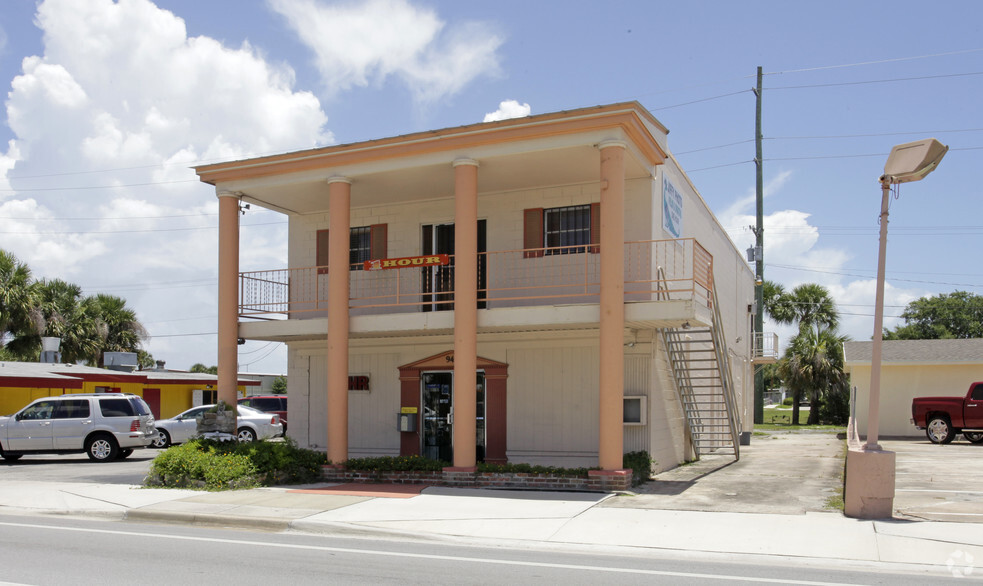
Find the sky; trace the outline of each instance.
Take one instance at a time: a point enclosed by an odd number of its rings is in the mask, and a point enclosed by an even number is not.
[[[755,87],[757,67],[763,70],[764,277],[790,290],[801,283],[821,283],[831,292],[841,315],[840,332],[857,341],[872,338],[881,191],[878,180],[892,145],[934,137],[951,148],[937,169],[921,182],[904,184],[890,208],[884,323],[890,329],[911,300],[960,290],[983,295],[983,272],[976,252],[983,247],[983,202],[974,172],[983,166],[983,4],[974,0],[792,2],[777,0],[663,2],[659,0],[462,2],[458,0],[0,0],[0,84],[5,88],[0,129],[0,247],[30,266],[35,277],[75,282],[86,292],[123,296],[150,333],[145,349],[172,369],[216,364],[217,204],[214,188],[199,182],[191,166],[506,118],[637,100],[669,129],[669,147],[741,252],[753,244],[755,216]],[[253,207],[242,219],[242,271],[286,268],[286,217]],[[285,345],[251,340],[239,347],[240,372],[285,373]],[[789,328],[765,322],[787,342]]]

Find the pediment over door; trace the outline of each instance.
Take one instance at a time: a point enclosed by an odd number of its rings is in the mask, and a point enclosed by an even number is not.
[[[407,370],[448,370],[453,369],[454,363],[454,350],[449,351],[438,354],[398,367],[400,371]],[[476,359],[476,370],[484,370],[500,368],[506,368],[507,364],[478,356]]]

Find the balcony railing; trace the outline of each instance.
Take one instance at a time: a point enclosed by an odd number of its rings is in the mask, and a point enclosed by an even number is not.
[[[779,358],[779,339],[777,333],[766,333],[754,334],[754,342],[752,350],[752,359],[754,363],[760,364],[775,363]]]
[[[598,302],[600,290],[600,257],[598,244],[585,247],[568,247],[498,251],[478,254],[478,290],[479,308],[493,308]],[[650,301],[660,299],[690,299],[709,306],[712,298],[712,256],[694,239],[625,242],[624,273],[624,301]],[[412,267],[366,271],[353,266],[350,275],[349,305],[352,315],[399,313],[453,309],[454,300],[453,255],[450,265],[434,267]],[[319,317],[326,314],[328,299],[328,275],[325,266],[240,273],[240,316],[279,318]]]

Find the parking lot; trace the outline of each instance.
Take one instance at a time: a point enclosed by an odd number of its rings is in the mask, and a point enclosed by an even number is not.
[[[932,444],[926,438],[899,440],[879,440],[882,448],[896,453],[895,517],[901,518],[956,522],[983,522],[983,445],[967,443],[960,434],[953,443],[945,445]]]

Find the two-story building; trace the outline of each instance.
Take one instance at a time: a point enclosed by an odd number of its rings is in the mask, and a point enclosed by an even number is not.
[[[291,435],[302,446],[325,449],[333,462],[372,455],[424,455],[467,469],[482,461],[621,469],[623,453],[646,450],[663,470],[711,450],[738,452],[739,435],[750,430],[753,411],[751,357],[754,274],[668,149],[666,128],[639,104],[631,102],[480,124],[197,167],[201,180],[215,186],[219,200],[219,398],[233,394],[238,338],[286,342]],[[239,211],[246,204],[280,212],[289,218],[288,266],[239,273],[239,254],[249,254],[249,242],[239,242]]]

